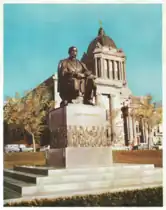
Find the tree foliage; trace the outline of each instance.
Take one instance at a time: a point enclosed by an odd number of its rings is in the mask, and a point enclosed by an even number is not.
[[[51,92],[50,92],[48,87],[44,84],[38,86],[35,90],[28,92],[24,97],[20,97],[20,94],[18,93],[15,94],[15,97],[8,97],[6,103],[4,107],[4,121],[8,124],[12,124],[22,126],[32,137],[34,148],[34,152],[35,150],[35,139],[37,139],[41,134],[46,127],[47,125],[46,121],[46,117],[48,113],[48,110],[54,106],[54,102],[52,101],[52,97]]]
[[[147,96],[140,98],[136,97],[132,97],[131,107],[131,114],[137,119],[141,118],[140,117],[144,118],[150,127],[152,127],[156,125],[161,123],[162,121],[162,107],[157,107],[156,108],[155,103],[152,102],[152,97],[151,95],[147,95]]]
[[[156,104],[152,102],[153,99],[151,95],[149,93],[149,95],[139,98],[141,97],[132,97],[131,100],[131,107],[130,114],[140,123],[141,127],[142,130],[144,126],[144,129],[148,131],[148,146],[150,147],[151,144],[153,140],[152,135],[153,128],[157,125],[159,125],[162,121],[162,107],[156,107]]]

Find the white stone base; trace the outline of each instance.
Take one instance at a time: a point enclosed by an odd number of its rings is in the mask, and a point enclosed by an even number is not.
[[[51,149],[47,154],[47,158],[48,156],[47,162],[48,166],[61,167],[67,168],[92,167],[110,166],[113,164],[112,153],[112,149],[109,147],[75,147],[77,148],[71,147],[66,147],[68,148],[60,149]]]

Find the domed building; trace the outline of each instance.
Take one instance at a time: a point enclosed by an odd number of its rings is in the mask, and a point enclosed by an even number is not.
[[[114,41],[108,36],[106,34],[102,26],[98,31],[97,37],[91,41],[88,47],[87,52],[83,54],[82,60],[87,66],[97,77],[96,83],[97,83],[97,99],[100,104],[105,107],[108,113],[118,110],[121,110],[122,105],[124,101],[128,100],[129,96],[131,95],[131,91],[128,87],[126,77],[126,57],[124,53],[121,49],[118,49]],[[115,139],[119,139],[120,142],[115,142],[118,144],[123,144],[128,145],[131,138],[129,135],[132,135],[132,133],[127,131],[129,128],[126,124],[126,132],[124,134],[124,121],[122,117],[122,113],[120,111],[111,123],[113,128],[112,132],[115,136]]]

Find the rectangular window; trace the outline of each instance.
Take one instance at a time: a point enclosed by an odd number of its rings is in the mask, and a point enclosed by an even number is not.
[[[120,68],[119,64],[120,64],[117,60],[117,77],[119,81],[120,79]]]
[[[97,73],[98,77],[101,77],[101,63],[100,58],[97,58]]]
[[[115,79],[115,70],[114,67],[115,69],[114,61],[110,61],[112,62],[112,78]]]
[[[125,80],[125,66],[124,62],[122,62],[122,66],[123,74],[123,80]]]

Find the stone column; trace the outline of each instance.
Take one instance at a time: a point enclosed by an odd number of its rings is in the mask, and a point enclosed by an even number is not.
[[[117,61],[117,79],[120,80],[121,80],[121,71],[120,68],[121,70],[120,65],[120,61]]]
[[[140,142],[142,143],[146,142],[144,140],[144,132],[143,123],[143,119],[141,115],[140,122],[140,131],[141,135],[140,138]]]
[[[115,60],[113,61],[114,63],[114,70],[115,80],[117,80],[117,64]]]
[[[115,120],[117,119],[112,119],[111,117],[110,121],[111,127],[111,140],[114,144],[115,139],[116,141],[115,136],[115,130],[116,132],[115,124]],[[115,108],[116,107],[115,104],[115,95],[110,95],[110,112],[112,112]]]
[[[123,116],[124,131],[124,142],[127,147],[129,144],[129,128],[128,130],[129,125],[128,116],[128,107],[127,106],[123,106],[121,109]]]
[[[136,121],[134,116],[132,116],[133,130],[134,146],[135,145],[137,145],[137,141],[136,136],[137,136],[136,129]]]
[[[129,130],[130,126],[130,123],[129,114],[128,112],[127,120],[127,124],[128,138],[128,142],[130,145],[130,128]]]
[[[123,65],[124,61],[122,61],[121,65],[122,63],[122,81],[124,81],[124,63]]]
[[[101,74],[101,78],[105,77],[104,76],[104,67],[103,58],[100,58],[101,66],[101,70],[100,68]]]
[[[146,131],[145,118],[144,120],[143,118],[143,132],[144,138],[144,142],[147,143],[146,132]]]
[[[57,90],[57,84],[58,82],[57,75],[55,75],[53,76],[54,84],[54,98],[53,98],[55,102],[55,108],[59,107],[60,105],[61,99]]]
[[[106,79],[107,77],[107,63],[106,59],[103,58],[103,78]]]
[[[120,61],[120,73],[121,79],[123,82],[123,68],[122,61]]]
[[[57,93],[57,84],[58,80],[56,76],[55,75],[53,76],[54,82],[54,99],[55,101],[55,96]]]
[[[112,62],[113,61],[109,60],[109,74],[111,81],[113,79],[113,75],[111,74],[113,74],[112,70],[113,70],[112,66]]]
[[[126,63],[127,62],[123,61],[123,80],[126,80]]]
[[[129,112],[129,142],[132,143],[133,139],[133,127],[132,118]]]
[[[123,80],[123,74],[122,67],[122,63],[123,62],[119,61],[120,67],[120,80]]]
[[[145,136],[146,140],[146,143],[148,143],[148,125],[146,121],[145,122],[145,134],[146,138]]]

